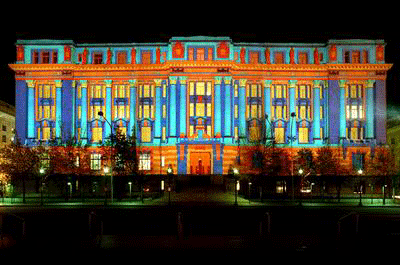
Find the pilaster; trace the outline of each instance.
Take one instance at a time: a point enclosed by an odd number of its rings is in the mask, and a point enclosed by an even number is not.
[[[217,76],[215,77],[214,78],[214,135],[218,135],[221,136],[222,134],[222,113],[221,94],[221,89],[222,77],[218,76]]]
[[[340,92],[339,103],[339,139],[342,138],[340,139],[346,138],[346,121],[345,102],[345,92],[346,80],[339,80],[339,88]]]
[[[155,102],[155,124],[154,131],[155,129],[154,137],[155,135],[154,142],[155,144],[159,144],[160,143],[161,135],[161,129],[162,109],[161,95],[162,96],[161,90],[162,88],[161,87],[162,79],[154,79],[155,87],[156,91],[155,96],[156,97]]]
[[[246,116],[245,118],[246,112],[246,94],[245,89],[246,91],[246,85],[247,79],[239,79],[239,138],[247,136],[246,135]]]
[[[313,130],[314,144],[319,144],[321,143],[320,126],[320,87],[321,81],[319,80],[314,80],[313,85],[313,103],[314,107],[313,118]]]
[[[106,86],[106,100],[105,104],[106,112],[106,117],[105,117],[110,123],[113,127],[113,122],[111,112],[112,114],[112,91],[112,80],[104,80],[104,82]],[[112,132],[110,127],[107,122],[103,128],[105,132],[104,137],[107,137],[111,136]]]
[[[375,124],[374,117],[374,88],[375,80],[368,80],[366,83],[366,135],[366,139],[373,139],[375,138],[374,131],[374,122]]]
[[[186,77],[180,76],[179,79],[180,84],[179,97],[179,119],[180,137],[185,136],[186,136],[186,130],[187,132],[186,125],[186,108],[187,110],[186,103],[186,94],[187,92]]]
[[[271,92],[272,80],[264,80],[264,105],[265,109],[264,112],[266,115],[265,119],[267,119],[265,123],[265,129],[267,139],[272,137],[271,128]]]
[[[31,139],[35,138],[35,115],[34,117],[35,111],[35,96],[34,98],[36,81],[34,80],[27,80],[28,94],[28,103],[27,110],[28,108],[27,117],[27,124],[28,122],[27,131],[27,137]]]

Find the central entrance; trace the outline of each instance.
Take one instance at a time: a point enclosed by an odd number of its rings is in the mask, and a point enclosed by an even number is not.
[[[190,157],[190,174],[202,175],[207,174],[205,175],[211,174],[211,153],[209,152],[191,152]]]

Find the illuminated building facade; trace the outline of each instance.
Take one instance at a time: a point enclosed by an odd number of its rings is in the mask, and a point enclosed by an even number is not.
[[[169,164],[177,174],[226,174],[231,166],[238,162],[238,156],[247,159],[248,173],[252,171],[251,151],[257,144],[274,139],[276,148],[298,149],[303,148],[316,148],[327,145],[343,150],[344,161],[350,165],[354,160],[386,142],[386,74],[392,65],[384,63],[384,40],[331,40],[326,43],[233,43],[229,37],[173,37],[166,43],[128,43],[80,44],[65,40],[18,40],[16,44],[17,50],[17,62],[9,66],[15,71],[16,85],[16,134],[25,145],[32,146],[54,139],[60,144],[72,138],[92,147],[93,159],[98,159],[96,149],[118,129],[130,137],[135,132],[140,148],[140,168],[152,174],[165,173]],[[97,114],[100,110],[111,124],[112,128]]]

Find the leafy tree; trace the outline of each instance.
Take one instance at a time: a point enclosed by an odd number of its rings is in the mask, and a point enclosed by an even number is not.
[[[39,171],[40,163],[40,155],[43,149],[39,148],[34,148],[23,146],[19,140],[17,140],[16,143],[12,143],[0,149],[0,172],[10,177],[12,182],[22,181],[23,185],[23,203],[26,203],[26,181],[27,177],[33,175]]]

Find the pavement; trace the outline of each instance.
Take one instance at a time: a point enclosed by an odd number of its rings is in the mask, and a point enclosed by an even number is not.
[[[199,187],[193,187],[179,192],[173,191],[164,191],[161,197],[155,198],[148,197],[144,199],[143,204],[140,200],[130,199],[125,199],[121,201],[116,200],[111,204],[109,198],[106,204],[118,207],[149,206],[184,205],[231,206],[235,205],[235,195],[233,191],[223,191],[219,187],[209,186]],[[302,206],[309,207],[349,207],[359,206],[359,199],[357,198],[344,196],[339,203],[336,199],[312,199],[308,198],[301,201]],[[259,198],[249,200],[239,195],[237,197],[237,205],[241,207],[280,206],[296,206],[300,205],[300,200],[293,201],[290,199],[272,199],[261,202]],[[106,201],[102,198],[94,199],[87,199],[83,202],[79,199],[74,199],[66,201],[64,198],[46,198],[43,204],[46,206],[68,206],[72,207],[81,206],[104,206]],[[26,204],[22,203],[22,198],[0,198],[0,206],[12,207],[17,206],[41,206],[41,202],[40,198],[28,198]],[[371,207],[400,207],[400,205],[397,199],[386,199],[384,205],[382,199],[378,198],[371,199],[369,198],[362,198],[362,206]]]

